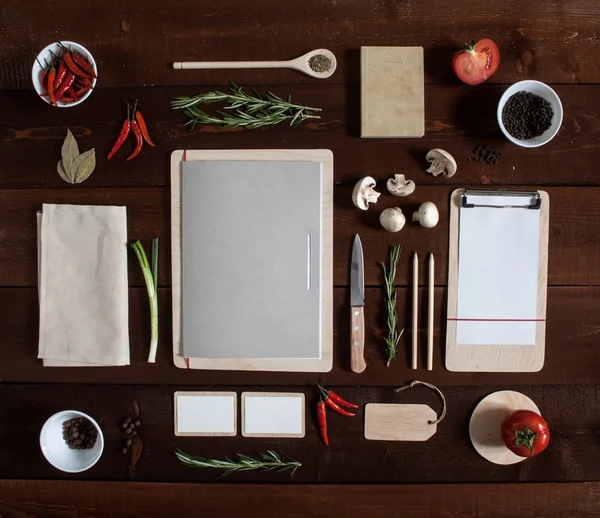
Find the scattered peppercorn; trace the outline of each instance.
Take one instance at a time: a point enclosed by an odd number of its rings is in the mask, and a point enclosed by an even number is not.
[[[131,446],[132,442],[132,440],[131,439],[127,439],[126,441],[126,445],[129,446]]]
[[[63,438],[70,449],[84,450],[93,448],[96,442],[98,434],[96,427],[88,419],[81,417],[77,417],[63,422]]]
[[[496,165],[502,155],[502,153],[492,149],[488,149],[487,146],[478,145],[473,152],[475,156],[471,158],[467,158],[467,161],[471,161],[478,162],[482,160],[488,164],[492,165]]]
[[[550,128],[554,114],[550,103],[545,99],[530,92],[520,91],[511,96],[506,102],[502,111],[502,121],[508,133],[515,138],[521,140],[528,140],[537,137],[541,135]]]
[[[138,420],[137,419],[134,423],[134,425],[137,426],[135,427],[140,426],[141,422]]]
[[[128,451],[129,450],[125,447],[122,447],[124,448],[120,448],[122,449],[120,450],[122,454],[126,454]]]

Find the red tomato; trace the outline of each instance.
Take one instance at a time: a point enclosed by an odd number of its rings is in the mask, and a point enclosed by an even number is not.
[[[522,457],[531,457],[545,450],[549,442],[550,434],[547,423],[540,415],[535,412],[527,410],[520,410],[512,413],[503,421],[501,428],[501,435],[507,447],[516,454]]]
[[[452,58],[452,67],[455,74],[459,79],[465,83],[472,85],[476,85],[482,83],[495,73],[500,63],[500,55],[497,45],[490,39],[484,38],[477,42],[473,41],[465,45],[463,49],[455,53]]]

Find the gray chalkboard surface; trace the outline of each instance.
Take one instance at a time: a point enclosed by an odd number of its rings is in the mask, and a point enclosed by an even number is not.
[[[182,164],[182,332],[184,356],[190,358],[271,358],[294,359],[321,358],[321,336],[322,170],[319,162],[261,161],[213,161],[188,161]]]

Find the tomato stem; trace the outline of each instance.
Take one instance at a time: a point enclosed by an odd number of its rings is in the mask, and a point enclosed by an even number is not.
[[[525,446],[529,449],[530,453],[533,453],[534,443],[535,439],[537,439],[538,435],[535,431],[534,433],[527,425],[521,430],[514,430],[515,438],[515,446]]]

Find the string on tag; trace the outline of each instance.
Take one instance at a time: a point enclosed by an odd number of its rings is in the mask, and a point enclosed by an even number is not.
[[[418,385],[422,385],[427,387],[435,391],[440,397],[442,401],[442,410],[438,418],[434,421],[428,421],[428,424],[432,425],[437,424],[443,420],[446,415],[446,400],[444,394],[435,386],[431,384],[417,380],[414,380],[408,384],[398,388],[394,389],[394,392],[400,392],[414,387]]]

